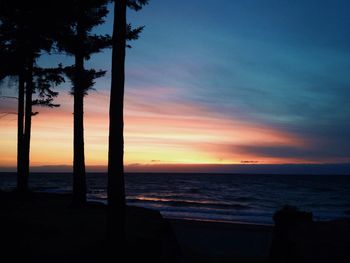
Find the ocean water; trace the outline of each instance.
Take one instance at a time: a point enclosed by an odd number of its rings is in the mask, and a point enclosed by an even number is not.
[[[328,175],[275,175],[199,174],[173,174],[169,173],[159,174],[137,174],[131,173],[126,175],[126,191],[128,204],[151,208],[159,211],[167,218],[183,218],[190,219],[254,223],[273,224],[272,216],[274,212],[287,204],[296,206],[305,211],[313,212],[314,220],[326,220],[350,217],[350,176]],[[71,192],[72,175],[67,173],[35,173],[30,175],[30,187],[35,191],[67,193]],[[103,173],[87,173],[88,199],[97,201],[106,202],[106,192],[107,176]],[[16,182],[16,173],[0,173],[0,189],[5,190],[14,189]]]

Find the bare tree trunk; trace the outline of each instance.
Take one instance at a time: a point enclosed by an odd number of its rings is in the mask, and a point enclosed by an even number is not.
[[[33,68],[34,60],[31,56],[28,62],[28,68],[26,76],[26,83],[25,116],[25,127],[24,136],[23,159],[23,184],[21,187],[20,192],[28,192],[28,182],[30,166],[30,149],[31,131],[32,109],[32,105],[33,83]]]
[[[18,109],[17,130],[17,190],[22,192],[25,188],[26,189],[23,171],[23,144],[24,140],[23,136],[24,124],[24,95],[25,83],[24,74],[23,70],[22,70],[19,75],[18,96]]]
[[[78,52],[75,56],[75,71],[76,77],[74,91],[74,139],[73,176],[73,204],[77,205],[81,205],[85,204],[86,200],[86,175],[85,166],[84,143],[84,111],[83,107],[84,93],[83,81],[84,63],[84,58],[82,53]],[[79,38],[83,38],[82,30],[78,23],[77,33]]]
[[[113,37],[112,64],[112,72],[110,102],[109,123],[110,121],[109,132],[108,172],[108,207],[109,213],[108,224],[110,235],[118,235],[118,240],[125,241],[125,199],[124,176],[124,166],[123,162],[124,154],[124,139],[123,134],[124,124],[123,119],[124,97],[125,67],[125,54],[126,32],[126,0],[115,0],[114,14]]]

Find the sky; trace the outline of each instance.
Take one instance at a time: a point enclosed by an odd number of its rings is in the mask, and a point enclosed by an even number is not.
[[[181,166],[202,165],[263,164],[315,164],[350,163],[350,2],[345,0],[233,0],[193,0],[189,1],[151,0],[149,5],[139,12],[129,11],[128,20],[134,25],[146,25],[140,39],[131,43],[132,48],[127,50],[125,109],[125,165],[130,171],[159,166],[171,170]],[[73,101],[69,91],[71,84],[68,82],[56,89],[61,94],[57,100],[62,106],[57,109],[39,108],[40,114],[33,118],[31,166],[72,165],[72,117]],[[86,67],[108,70],[106,76],[96,82],[95,88],[85,99],[85,131],[86,165],[103,167],[107,164],[108,118],[111,51],[106,49],[103,53],[95,55],[86,63]],[[16,163],[16,114],[16,100],[1,98],[0,103],[0,167],[14,167]],[[44,56],[38,61],[39,65],[48,66],[62,62],[67,65],[73,62],[72,58],[56,55]],[[0,90],[2,96],[15,96],[16,88],[5,81]],[[96,29],[96,33],[111,33],[112,16],[109,15],[105,24]]]

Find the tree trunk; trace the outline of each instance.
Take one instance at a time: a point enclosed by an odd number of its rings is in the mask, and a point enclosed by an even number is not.
[[[25,127],[24,136],[23,159],[23,185],[21,185],[20,192],[28,192],[28,182],[30,166],[30,149],[31,131],[32,109],[32,105],[33,83],[33,70],[34,58],[31,56],[28,62],[28,69],[26,73],[26,81],[25,116]]]
[[[84,112],[83,108],[84,90],[83,84],[84,60],[83,53],[79,52],[75,56],[75,71],[76,77],[74,89],[74,141],[73,145],[74,149],[73,164],[73,204],[79,206],[85,204],[86,200],[86,177],[85,166],[84,143]],[[78,23],[77,34],[79,39],[83,39],[83,32],[81,28]]]
[[[22,70],[19,75],[18,96],[18,110],[17,131],[17,189],[19,192],[24,191],[27,187],[24,179],[23,168],[24,165],[23,160],[23,140],[24,142],[23,134],[24,124],[23,126],[24,120],[24,96],[25,82],[23,70]]]
[[[125,241],[125,199],[124,176],[124,168],[123,164],[124,150],[124,145],[123,130],[124,126],[123,117],[125,70],[125,53],[126,31],[126,0],[115,0],[113,32],[112,67],[109,121],[110,122],[109,131],[108,173],[108,209],[109,213],[108,224],[108,230],[111,235],[118,235],[118,240]]]

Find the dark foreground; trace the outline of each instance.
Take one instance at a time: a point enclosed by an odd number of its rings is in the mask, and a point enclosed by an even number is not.
[[[120,244],[111,244],[106,237],[106,206],[99,203],[89,203],[84,207],[77,208],[71,206],[71,199],[70,195],[48,194],[29,194],[24,200],[13,193],[6,193],[0,192],[0,231],[1,235],[0,262],[73,262],[155,262],[268,262],[334,262],[349,262],[350,240],[350,225],[348,221],[322,223],[309,221],[305,222],[294,222],[288,225],[288,230],[284,229],[285,223],[278,229],[271,226],[176,220],[165,220],[158,212],[143,208],[128,206],[127,211],[126,225],[127,241],[124,247]],[[270,252],[271,247],[276,251]]]
[[[1,222],[0,226],[1,240],[0,255],[4,261],[0,257],[0,262],[61,262],[114,262],[141,262],[145,260],[152,260],[149,262],[178,262],[181,255],[178,245],[168,222],[163,219],[159,213],[146,209],[134,207],[127,207],[127,244],[115,244],[111,247],[106,234],[106,206],[98,203],[90,203],[84,207],[77,208],[71,206],[71,199],[70,195],[48,194],[31,194],[23,200],[14,194],[10,193],[2,193],[0,201],[1,210],[0,215]],[[123,254],[126,258],[122,259]]]

